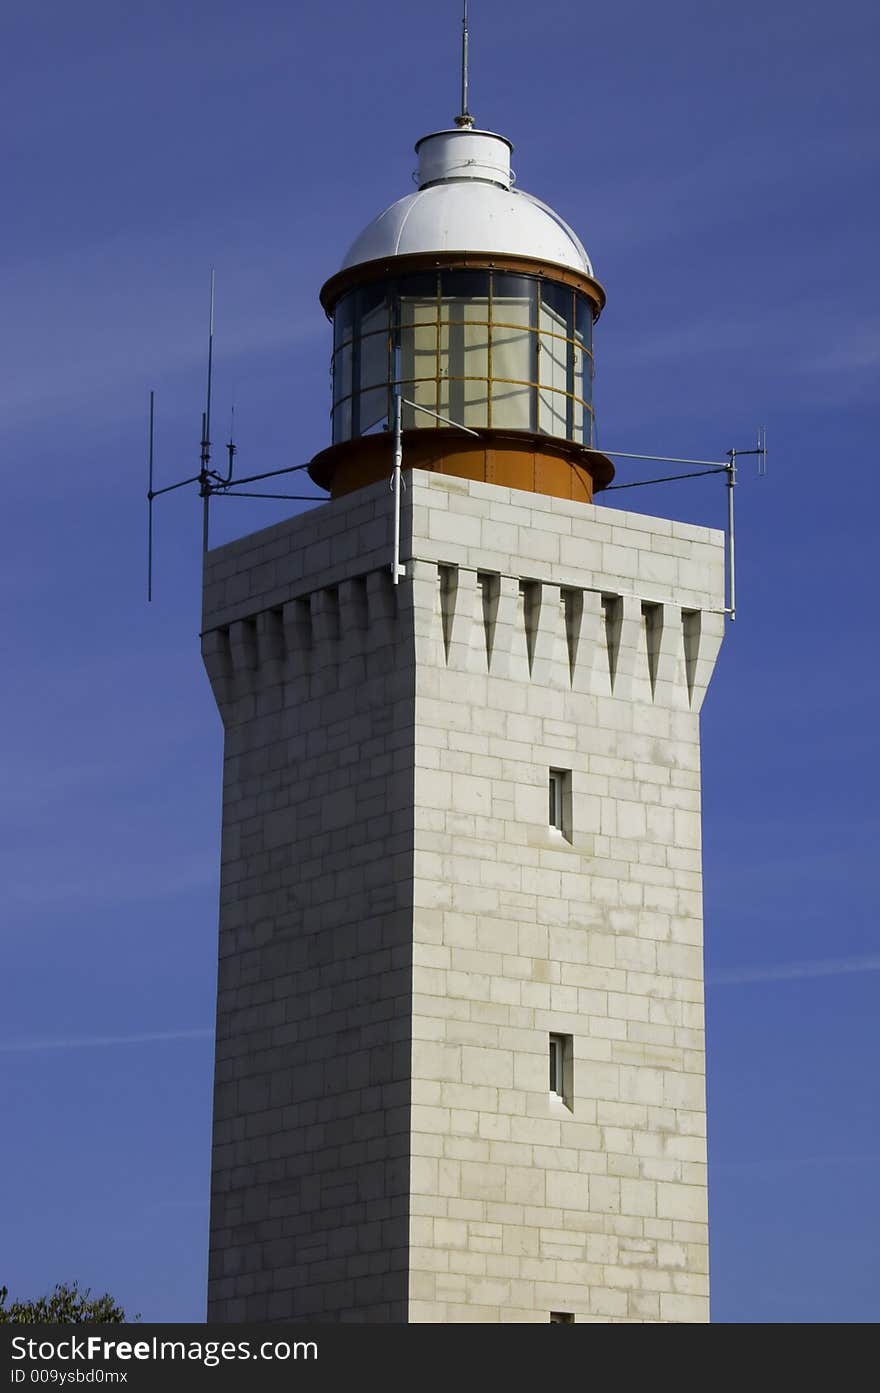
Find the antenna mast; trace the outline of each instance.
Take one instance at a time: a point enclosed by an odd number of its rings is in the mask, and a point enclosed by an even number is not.
[[[736,581],[734,491],[737,481],[736,461],[740,456],[757,456],[759,477],[765,476],[767,469],[766,427],[758,427],[756,447],[750,450],[727,450],[727,461],[695,459],[602,450],[612,458],[647,460],[702,466],[696,473],[684,473],[628,483],[610,485],[607,491],[660,484],[714,474],[726,474],[727,507],[725,601],[722,612],[733,622],[736,618]]]
[[[147,599],[149,603],[152,599],[152,564],[153,542],[153,504],[154,492],[153,488],[154,476],[154,404],[155,392],[151,390],[149,396],[149,433],[148,456],[148,490],[147,494],[148,506],[147,570]]]
[[[212,488],[211,484],[210,457],[210,430],[212,386],[214,320],[215,284],[215,271],[212,266],[211,274],[207,376],[206,407],[202,417],[201,468],[199,479],[200,491],[203,501],[203,551],[207,553],[209,538],[209,505]]]
[[[147,538],[147,601],[152,600],[153,554],[153,503],[155,499],[188,486],[197,485],[202,502],[202,550],[207,553],[209,541],[209,511],[211,497],[239,497],[280,499],[312,503],[324,502],[323,498],[307,494],[269,493],[265,491],[246,491],[242,486],[275,478],[308,469],[308,463],[276,468],[241,478],[234,477],[234,463],[238,449],[234,439],[234,405],[230,429],[230,437],[226,445],[228,460],[225,476],[210,467],[211,451],[211,430],[215,285],[215,273],[212,267],[211,275],[206,399],[201,418],[200,464],[198,473],[159,488],[154,488],[156,430],[155,391],[149,393],[148,442],[148,487],[147,491],[148,515]]]
[[[469,40],[468,17],[468,5],[467,0],[463,0],[462,36],[461,55],[461,108],[460,113],[455,119],[456,125],[462,128],[471,128],[474,123],[468,107],[468,50]]]

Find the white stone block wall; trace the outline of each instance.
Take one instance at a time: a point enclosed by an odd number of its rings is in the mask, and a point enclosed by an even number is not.
[[[219,966],[208,1316],[216,1321],[335,1320],[404,1321],[407,1311],[412,919],[413,646],[387,568],[385,499],[366,505],[361,501],[264,531],[211,554],[206,572],[203,653],[225,727]],[[371,537],[383,550],[371,563]]]
[[[552,1310],[583,1320],[704,1321],[708,1311],[700,848],[699,708],[723,632],[723,551],[718,533],[424,474],[414,481],[413,587],[416,624],[415,859],[410,1321],[548,1321]],[[572,1037],[573,1083],[570,1108],[548,1092],[549,1034]],[[549,770],[570,771],[570,824],[564,837],[548,823]]]
[[[722,635],[723,551],[719,533],[420,472],[407,476],[402,533],[408,578],[395,590],[388,581],[391,498],[381,484],[210,554],[206,578],[204,655],[227,729],[210,1314],[219,1320],[293,1318],[435,1321],[548,1321],[553,1310],[584,1320],[705,1320],[707,1299],[698,713]],[[548,1092],[549,1034],[572,1037],[570,1107]],[[549,769],[568,770],[567,836],[548,826]],[[376,1051],[377,1084],[362,1072],[368,1051]]]

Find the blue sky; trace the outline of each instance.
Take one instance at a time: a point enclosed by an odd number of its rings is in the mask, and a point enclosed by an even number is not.
[[[6,3],[0,122],[5,211],[0,230],[0,425],[4,473],[4,776],[0,790],[3,947],[0,981],[0,1281],[25,1296],[68,1278],[110,1290],[148,1320],[204,1318],[222,732],[198,653],[200,557],[197,501],[177,495],[157,506],[155,604],[144,605],[146,396],[157,390],[159,483],[197,469],[209,268],[218,269],[215,416],[220,436],[234,398],[242,471],[300,462],[328,443],[328,330],[316,293],[364,222],[411,187],[412,143],[457,110],[458,0],[300,7],[279,1]],[[876,420],[880,333],[876,238],[878,203],[877,6],[774,0],[473,2],[471,104],[480,124],[510,136],[520,185],[556,207],[584,239],[609,298],[596,336],[598,425],[606,448],[716,457],[767,424],[771,456],[766,479],[744,464],[738,498],[739,618],[728,634],[703,717],[713,1311],[717,1321],[864,1321],[880,1319],[878,1070]],[[716,479],[609,495],[606,502],[720,526],[724,491]],[[217,541],[276,520],[283,505],[218,500],[214,514]]]

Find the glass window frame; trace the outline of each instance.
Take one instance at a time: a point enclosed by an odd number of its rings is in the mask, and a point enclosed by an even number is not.
[[[563,1104],[569,1111],[574,1111],[574,1037],[569,1034],[550,1032],[548,1038],[548,1095],[551,1101]]]
[[[449,416],[467,427],[535,434],[591,446],[594,438],[592,328],[594,317],[591,301],[575,286],[550,278],[497,269],[441,268],[435,271],[411,273],[354,289],[338,301],[334,309],[334,346],[331,367],[333,384],[331,414],[334,442],[361,435],[361,395],[387,384],[386,426],[390,424],[394,378],[395,345],[400,345],[400,385],[403,393],[432,411]],[[384,302],[388,305],[387,325],[371,332],[387,334],[386,383],[361,384],[363,354],[368,336],[359,332],[365,315]],[[405,298],[414,298],[424,306],[435,304],[434,373],[418,372],[415,347],[407,354],[406,336],[431,322],[430,318],[403,325],[401,308]],[[463,371],[449,372],[453,356],[449,347],[453,326],[485,327],[485,374]],[[495,354],[498,329],[529,335],[527,377],[495,377]],[[495,386],[527,392],[528,426],[499,424],[492,420],[506,394]],[[495,301],[519,298],[511,292],[518,290],[529,306],[527,326],[512,313],[508,319],[496,318]],[[404,429],[442,428],[443,422],[410,406],[404,410]],[[469,300],[468,289],[476,300],[485,300],[485,317],[449,315],[450,301]],[[466,368],[468,352],[480,352],[480,344],[466,345],[467,331],[462,327],[459,368]],[[542,346],[551,356],[556,381],[542,381]],[[565,421],[562,433],[542,425],[542,401],[552,420]],[[351,380],[339,381],[346,349],[350,349]],[[548,326],[549,312],[561,319],[561,333]],[[476,401],[467,383],[485,384]],[[506,356],[516,358],[516,347],[505,346]],[[564,387],[558,383],[559,370],[564,369]],[[580,374],[577,370],[577,354],[583,354]]]

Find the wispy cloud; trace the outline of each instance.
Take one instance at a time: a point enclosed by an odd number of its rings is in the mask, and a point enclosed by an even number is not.
[[[783,1173],[793,1169],[820,1167],[837,1167],[876,1164],[880,1157],[876,1152],[865,1154],[849,1154],[822,1156],[759,1159],[730,1162],[720,1162],[713,1164],[713,1171],[734,1174],[766,1174]]]
[[[628,362],[663,365],[702,360],[709,356],[721,359],[743,354],[763,372],[767,364],[772,364],[775,391],[814,392],[817,379],[821,380],[824,392],[833,391],[835,400],[860,398],[868,392],[876,393],[876,377],[880,362],[880,322],[875,315],[865,315],[858,306],[842,307],[834,333],[818,341],[809,324],[809,309],[803,302],[782,297],[768,307],[758,321],[754,314],[727,317],[721,332],[716,314],[694,315],[659,333],[642,332],[636,342],[626,344]]]
[[[213,1039],[214,1029],[207,1027],[184,1030],[136,1033],[124,1035],[102,1036],[83,1036],[24,1039],[0,1042],[0,1054],[31,1053],[120,1046]]]
[[[824,959],[775,964],[770,966],[728,970],[716,973],[707,979],[707,986],[724,986],[776,981],[799,980],[880,971],[880,954],[871,954],[838,959]]]
[[[213,888],[218,883],[219,871],[215,848],[206,846],[179,854],[169,848],[165,854],[147,858],[117,840],[111,851],[106,844],[99,854],[71,842],[62,849],[56,847],[52,876],[45,875],[44,854],[39,845],[0,855],[0,878],[4,883],[4,898],[7,911],[56,910],[61,907],[94,907],[151,903]]]
[[[84,247],[65,248],[53,256],[33,256],[0,266],[0,287],[10,331],[0,349],[0,391],[5,427],[26,426],[48,409],[93,414],[95,399],[100,399],[102,422],[129,418],[136,402],[142,412],[148,386],[164,388],[205,361],[204,308],[206,269],[197,288],[191,284],[193,261],[202,269],[207,256],[196,257],[197,222],[190,220],[163,232],[120,234]],[[289,250],[277,237],[260,236],[252,223],[245,220],[231,228],[214,258],[221,268],[218,320],[219,371],[240,375],[254,355],[298,351],[311,344],[328,345],[326,318],[301,270],[294,277],[288,272]]]
[[[589,202],[595,195],[590,184],[566,214],[575,225],[593,230],[587,246],[614,247],[615,255],[642,251],[645,246],[671,240],[680,242],[683,218],[691,229],[707,230],[729,222],[732,208],[760,209],[765,218],[775,210],[788,208],[791,197],[807,179],[831,193],[874,166],[876,141],[868,124],[788,147],[784,164],[777,159],[756,160],[754,146],[738,137],[712,147],[704,156],[671,166],[646,166],[631,174],[625,173],[605,181],[600,209]]]

